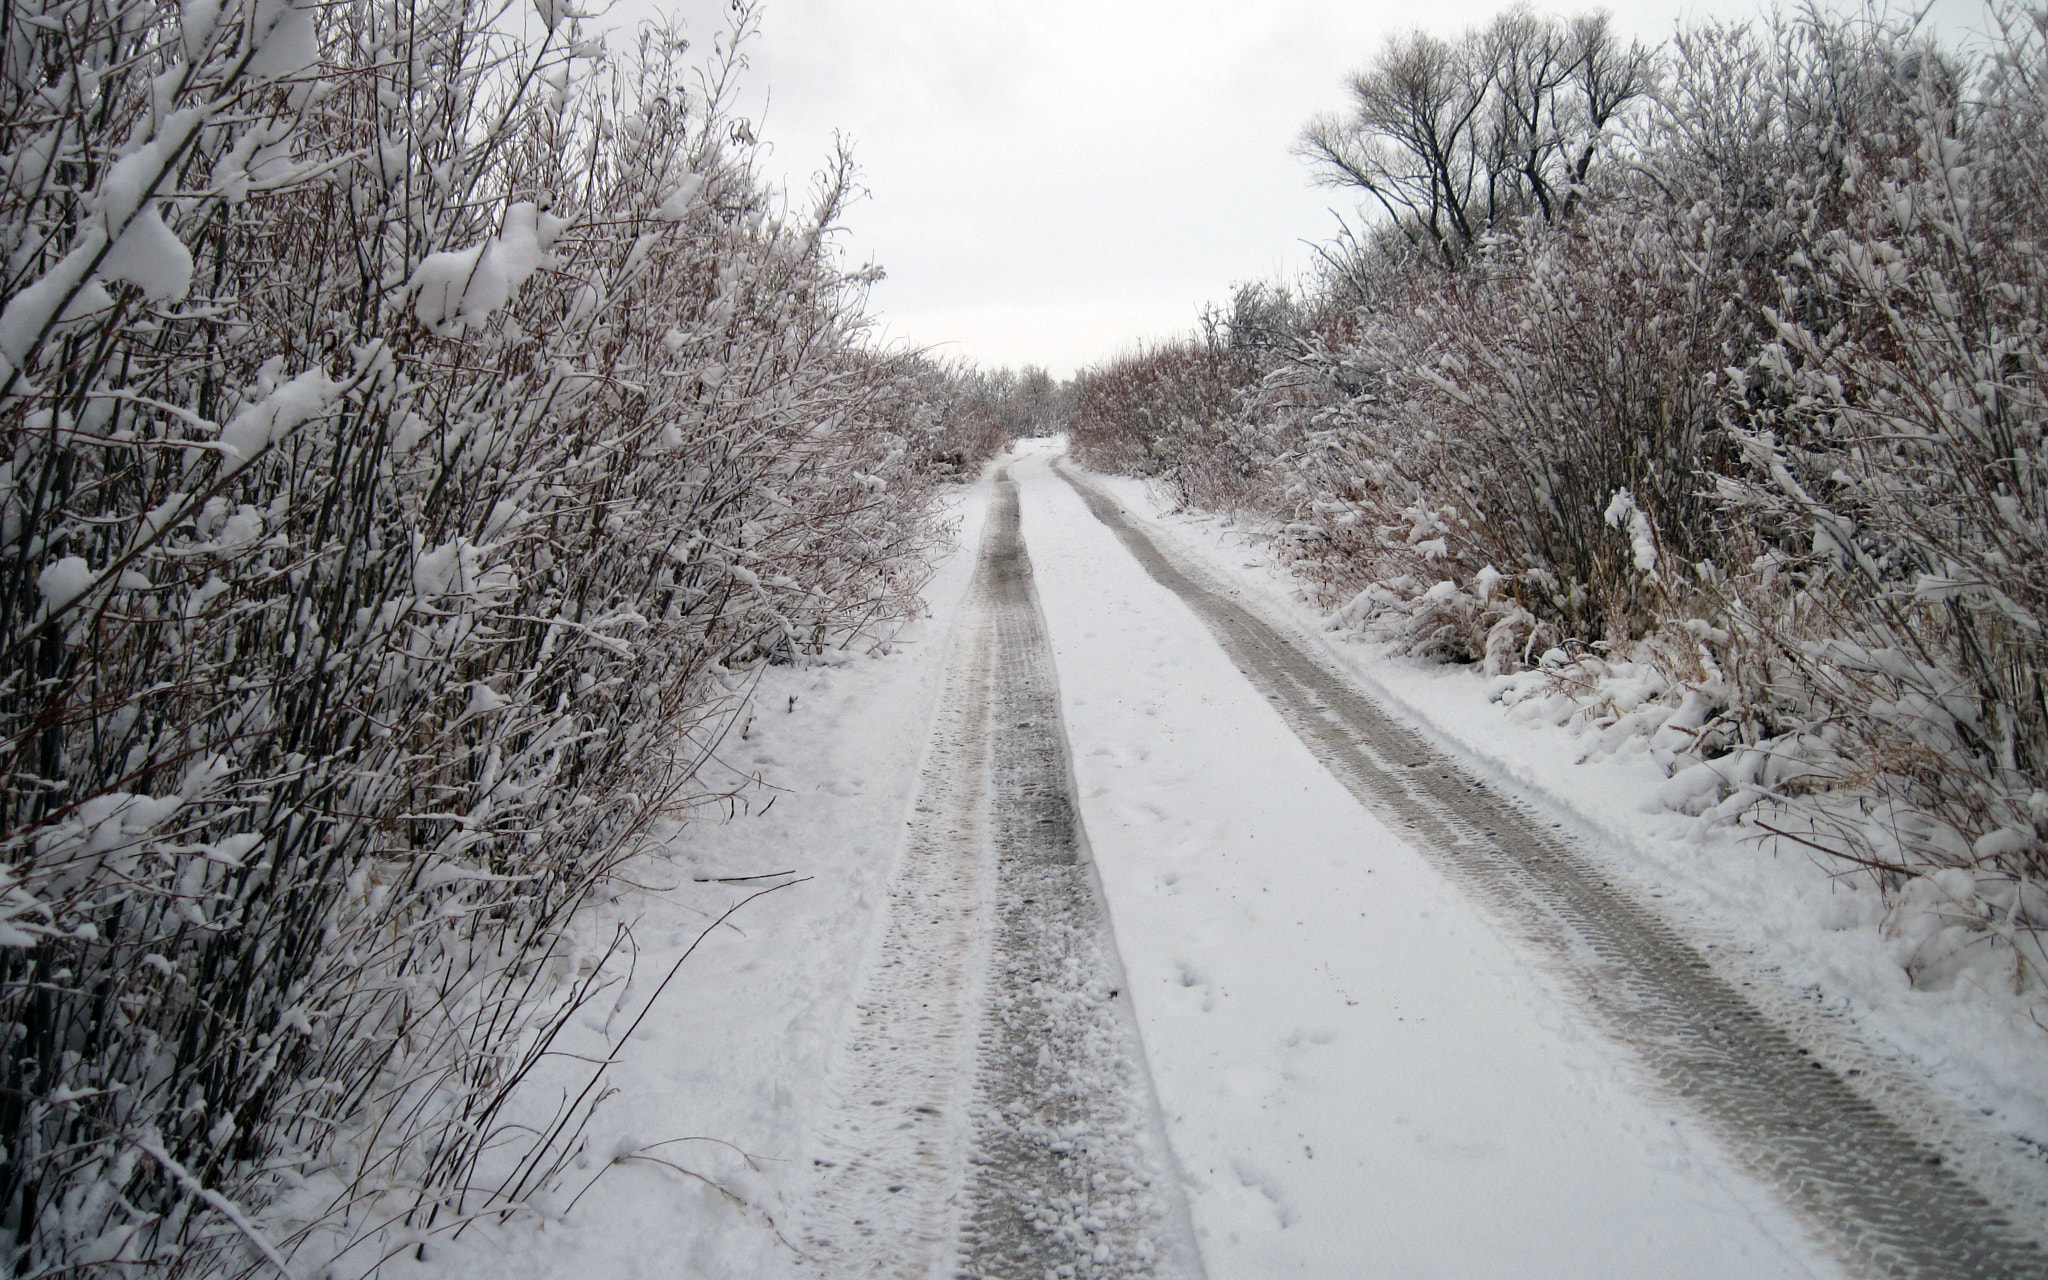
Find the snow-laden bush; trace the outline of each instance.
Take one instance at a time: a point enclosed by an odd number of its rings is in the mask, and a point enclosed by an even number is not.
[[[0,334],[0,737],[7,759],[0,799],[0,1208],[13,1274],[240,1271],[297,1256],[367,1270],[388,1247],[518,1203],[568,1160],[595,1087],[539,1134],[506,1126],[504,1106],[592,984],[566,922],[655,820],[703,798],[695,773],[746,692],[748,668],[877,637],[912,608],[930,544],[928,460],[945,440],[916,363],[864,348],[863,278],[837,268],[827,240],[850,187],[845,156],[825,173],[810,209],[788,215],[752,171],[752,136],[728,105],[749,11],[694,74],[677,31],[653,26],[610,54],[557,5],[27,0],[0,27],[0,231],[6,296]]]
[[[1080,461],[1104,469],[1153,475],[1168,465],[1184,461],[1207,463],[1206,451],[1197,444],[1221,417],[1231,414],[1237,406],[1239,381],[1222,353],[1193,342],[1172,342],[1151,350],[1124,355],[1084,372],[1076,381],[1075,401],[1066,420],[1070,444]]]
[[[1076,456],[1090,466],[1151,476],[1170,488],[1181,503],[1213,510],[1270,512],[1274,505],[1267,474],[1274,458],[1296,444],[1298,429],[1334,398],[1320,373],[1305,374],[1295,354],[1320,346],[1332,325],[1345,326],[1349,318],[1325,308],[1310,314],[1287,290],[1256,284],[1239,287],[1229,310],[1208,313],[1198,334],[1119,357],[1078,374],[1064,421]]]
[[[1716,226],[1706,216],[1674,217],[1617,198],[1556,231],[1502,242],[1480,270],[1424,276],[1368,317],[1347,359],[1374,372],[1372,394],[1353,396],[1319,417],[1312,442],[1282,469],[1295,499],[1294,519],[1317,527],[1298,553],[1338,598],[1377,587],[1372,602],[1394,607],[1405,580],[1424,614],[1441,582],[1493,604],[1458,643],[1439,635],[1423,648],[1467,661],[1501,653],[1500,623],[1514,619],[1524,649],[1540,620],[1546,643],[1624,643],[1654,628],[1670,597],[1688,592],[1686,565],[1714,555],[1717,522],[1697,478],[1718,427],[1718,399],[1701,379],[1721,365],[1739,330]]]
[[[2036,14],[2031,26],[2011,28],[2000,58],[1963,103],[1949,77],[1917,74],[1900,128],[1856,133],[1841,149],[1840,217],[1803,249],[1802,276],[1825,307],[1799,307],[1789,295],[1771,310],[1775,338],[1747,368],[1730,372],[1730,422],[1741,465],[1718,478],[1721,502],[1757,529],[1778,590],[1752,593],[1739,616],[1752,646],[1771,646],[1809,715],[1835,725],[1875,798],[1829,821],[1819,842],[1897,878],[1948,865],[2032,887],[2004,904],[2007,924],[2048,925],[2048,711],[2041,678],[2048,661],[2048,111],[2048,16]],[[1800,629],[1777,624],[1783,594],[1812,602]]]
[[[2048,706],[2041,683],[2048,604],[2044,450],[2048,212],[2048,17],[2015,9],[1985,66],[1971,67],[1901,25],[1814,12],[1753,26],[1688,27],[1660,56],[1657,87],[1563,217],[1495,223],[1451,269],[1387,231],[1333,248],[1325,296],[1355,310],[1354,324],[1288,347],[1224,409],[1167,433],[1156,422],[1187,419],[1178,399],[1135,381],[1090,430],[1090,459],[1166,476],[1184,501],[1261,515],[1340,625],[1376,631],[1416,654],[1526,674],[1507,697],[1560,696],[1606,734],[1653,735],[1673,775],[1670,806],[1714,820],[1750,820],[1783,840],[1873,871],[1911,918],[1934,880],[1971,944],[2002,937],[2022,986],[2039,984],[2048,911]],[[1916,978],[1947,972],[1932,941],[1916,948]],[[1197,489],[1180,478],[1221,472],[1236,487]],[[1284,381],[1296,388],[1284,407],[1255,391]]]

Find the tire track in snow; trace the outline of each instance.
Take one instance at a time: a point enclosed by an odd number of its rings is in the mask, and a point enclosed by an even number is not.
[[[1020,537],[1016,486],[1000,474],[972,589],[952,641],[946,681],[909,834],[893,884],[880,949],[857,1005],[858,1020],[834,1073],[832,1119],[818,1145],[802,1245],[810,1268],[830,1277],[1196,1277],[1200,1271],[1132,1020],[1118,999],[1122,978],[1076,817],[1048,647]]]
[[[1055,468],[1153,576],[1189,606],[1316,756],[1362,801],[1415,835],[1415,846],[1536,949],[1610,1032],[1642,1060],[1669,1097],[1698,1116],[1727,1143],[1735,1158],[1801,1212],[1852,1267],[1865,1274],[1921,1280],[2045,1276],[2048,1265],[2034,1242],[2012,1233],[1984,1198],[1759,1011],[1658,917],[1612,889],[1547,826],[1504,799],[1236,602],[1198,583],[1167,557],[1109,496],[1059,465]]]
[[[949,646],[946,676],[923,770],[914,818],[889,891],[883,935],[855,1005],[855,1022],[832,1073],[830,1117],[813,1153],[813,1182],[800,1243],[812,1270],[829,1277],[898,1277],[916,1280],[932,1275],[950,1250],[966,1143],[966,1109],[991,901],[984,808],[978,801],[988,779],[992,632],[975,617],[984,587],[979,573]]]

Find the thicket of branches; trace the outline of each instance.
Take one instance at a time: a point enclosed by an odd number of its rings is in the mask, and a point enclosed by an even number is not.
[[[1042,368],[1028,365],[1018,372],[1003,366],[992,371],[962,364],[931,366],[932,376],[939,380],[931,403],[941,409],[952,451],[934,460],[958,474],[1017,439],[1051,434],[1058,430],[1067,399],[1067,389]]]
[[[1594,22],[1551,23],[1518,11],[1462,41],[1398,39],[1351,85],[1355,114],[1311,124],[1303,149],[1328,181],[1362,189],[1381,213],[1325,249],[1326,272],[1300,298],[1249,288],[1208,335],[1089,372],[1074,413],[1075,443],[1096,464],[1157,473],[1189,503],[1270,518],[1342,623],[1377,627],[1419,652],[1505,672],[1536,665],[1591,694],[1626,664],[1639,692],[1600,708],[1672,749],[1676,800],[1692,812],[1744,813],[1788,839],[1871,870],[1891,890],[1937,885],[1941,914],[1967,939],[2006,938],[2022,984],[2038,986],[2048,906],[2048,439],[2048,14],[2013,8],[1989,50],[1964,57],[1900,23],[1811,12],[1752,25],[1689,27],[1655,53],[1619,49]]]
[[[386,1248],[516,1205],[569,1160],[596,1083],[539,1133],[507,1123],[505,1106],[590,987],[591,957],[572,954],[568,918],[658,819],[705,798],[696,777],[760,665],[880,637],[911,609],[937,533],[926,514],[938,456],[976,462],[998,444],[951,409],[961,376],[864,345],[864,274],[839,267],[829,237],[853,185],[842,154],[793,213],[753,170],[757,148],[730,100],[754,19],[743,5],[700,67],[676,28],[648,26],[609,52],[553,3],[26,0],[0,8],[0,645],[0,1231],[10,1275],[247,1272],[302,1261],[367,1271]]]

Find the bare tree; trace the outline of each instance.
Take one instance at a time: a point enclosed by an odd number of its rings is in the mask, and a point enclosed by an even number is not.
[[[1390,39],[1370,68],[1350,77],[1351,114],[1321,116],[1307,126],[1297,148],[1325,185],[1363,190],[1411,243],[1426,247],[1450,267],[1465,262],[1477,241],[1507,219],[1533,214],[1553,223],[1572,212],[1610,124],[1650,87],[1651,55],[1638,44],[1618,45],[1605,16],[1587,16],[1564,24],[1517,8],[1453,42],[1419,32]]]
[[[1325,185],[1354,187],[1370,195],[1411,241],[1429,242],[1447,263],[1456,264],[1486,227],[1473,205],[1475,182],[1483,155],[1475,142],[1480,117],[1488,102],[1489,79],[1475,74],[1471,41],[1456,46],[1421,32],[1391,38],[1370,69],[1353,75],[1348,84],[1354,107],[1349,120],[1329,114],[1310,122],[1296,150],[1313,164]]]
[[[1633,40],[1625,49],[1615,41],[1607,14],[1601,13],[1574,18],[1570,25],[1575,67],[1571,87],[1577,97],[1580,131],[1574,140],[1578,151],[1570,169],[1572,186],[1560,213],[1568,216],[1579,197],[1606,132],[1630,105],[1646,98],[1655,83],[1655,64],[1652,52]]]
[[[1493,81],[1490,137],[1486,138],[1496,190],[1503,184],[1519,184],[1547,221],[1556,218],[1567,195],[1557,189],[1570,183],[1569,175],[1561,174],[1558,160],[1569,127],[1567,93],[1577,63],[1569,34],[1553,22],[1535,17],[1525,9],[1502,14],[1478,42]]]

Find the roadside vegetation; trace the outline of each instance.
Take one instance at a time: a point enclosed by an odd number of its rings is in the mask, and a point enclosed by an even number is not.
[[[2048,972],[2048,411],[2048,11],[2009,6],[1988,46],[1953,49],[1900,21],[1808,10],[1748,24],[1687,26],[1657,49],[1622,44],[1601,18],[1553,20],[1519,9],[1457,39],[1418,33],[1393,39],[1349,82],[1347,110],[1310,123],[1298,148],[1317,176],[1361,207],[1307,283],[1245,286],[1193,336],[1084,371],[1069,421],[1075,448],[1092,466],[1154,477],[1187,506],[1261,521],[1340,626],[1391,638],[1413,655],[1483,667],[1506,700],[1547,699],[1616,740],[1643,737],[1673,774],[1659,801],[1711,821],[1738,821],[1884,891],[1899,959],[1921,985],[1995,984],[2040,995]]]
[[[573,944],[567,921],[662,821],[711,801],[699,774],[763,666],[882,641],[912,610],[940,530],[931,499],[944,477],[971,472],[1007,438],[975,375],[866,342],[865,272],[841,266],[831,240],[854,186],[850,157],[833,156],[807,195],[771,190],[732,96],[755,20],[745,4],[719,34],[652,25],[606,43],[553,1],[327,4],[267,0],[25,0],[0,9],[0,759],[0,1239],[11,1276],[356,1273],[554,1186],[603,1090],[603,1063],[542,1129],[510,1122],[511,1102],[605,965]]]

